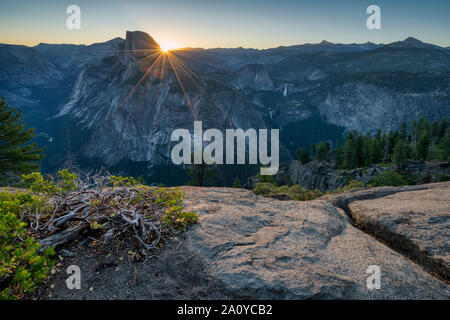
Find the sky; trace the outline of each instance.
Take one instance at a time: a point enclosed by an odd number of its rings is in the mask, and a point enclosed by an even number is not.
[[[274,1],[258,0],[131,0],[124,1],[82,0],[13,0],[0,0],[0,43],[17,44],[33,46],[39,43],[62,43],[89,44],[106,41],[118,37],[125,38],[125,32],[138,30],[146,32],[162,45],[170,49],[185,47],[201,47],[206,48],[225,47],[266,48],[307,43],[317,43],[323,40],[342,43],[363,43],[367,42],[386,43],[397,41],[412,36],[426,42],[450,47],[450,0],[370,0],[315,0],[311,1],[295,0],[278,0]],[[73,3],[81,8],[81,30],[68,30],[65,22],[69,16],[66,12],[66,8]],[[366,21],[369,16],[366,12],[368,5],[378,5],[381,10],[381,29],[369,30],[366,25]]]

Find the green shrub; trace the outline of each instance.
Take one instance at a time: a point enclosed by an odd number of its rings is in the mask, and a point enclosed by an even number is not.
[[[275,178],[271,175],[263,175],[257,174],[256,177],[260,183],[269,183],[273,185],[276,185],[276,181]]]
[[[278,187],[270,183],[259,182],[252,191],[256,194],[261,196],[270,197],[280,197],[284,195],[288,195],[291,199],[301,201],[312,200],[322,196],[321,192],[317,190],[312,191],[301,187],[297,185],[291,186],[292,187],[286,186],[282,186]]]
[[[235,188],[242,188],[242,185],[240,179],[236,177],[233,182],[233,183],[232,187]]]
[[[128,177],[116,176],[113,175],[109,177],[109,181],[113,187],[119,187],[123,186],[128,187],[132,187],[138,185],[140,182],[132,177]]]
[[[22,175],[22,181],[28,184],[30,190],[35,193],[41,194],[52,195],[58,193],[67,194],[71,191],[77,190],[78,184],[78,178],[76,174],[68,171],[68,169],[58,171],[58,181],[55,182],[51,177],[44,177],[38,172],[34,172],[30,174],[26,175]]]
[[[370,180],[368,185],[371,187],[392,186],[398,186],[407,185],[408,183],[404,177],[395,171],[391,170],[386,170],[372,179]]]
[[[361,182],[354,179],[350,179],[345,186],[338,188],[332,191],[327,192],[327,194],[333,194],[345,192],[350,190],[359,189],[365,187],[364,183]]]
[[[442,174],[438,174],[437,177],[437,181],[439,182],[443,182],[450,181],[450,176],[449,176],[445,174],[441,173]]]
[[[172,227],[178,230],[185,231],[189,224],[194,224],[199,221],[198,216],[195,212],[189,212],[183,211],[183,199],[184,193],[180,192],[177,188],[170,189],[166,188],[157,188],[153,191],[154,199],[155,203],[162,205],[165,209],[164,214],[162,218],[163,225]]]
[[[33,192],[35,193],[48,194],[53,194],[57,192],[58,191],[53,181],[48,178],[44,178],[41,174],[40,172],[34,172],[26,175],[22,175],[22,181],[28,184],[29,189]]]
[[[156,187],[150,187],[145,185],[141,185],[138,181],[131,177],[110,176],[109,182],[114,186],[128,186],[126,187],[136,186],[136,188],[140,193],[133,197],[129,203],[131,205],[141,202],[145,193],[151,193],[153,202],[163,207],[164,209],[164,213],[161,219],[163,225],[168,226],[181,231],[185,231],[190,224],[194,224],[199,221],[198,216],[195,212],[188,212],[183,210],[183,201],[184,193],[180,192],[180,190],[176,188]],[[116,203],[110,203],[110,205],[115,206],[118,204]],[[101,227],[100,225],[95,227]]]
[[[61,191],[65,194],[67,194],[71,191],[77,190],[78,186],[78,177],[75,173],[71,173],[68,169],[65,169],[58,171],[58,174],[61,179],[59,182],[59,187]]]
[[[42,205],[41,199],[26,193],[11,193],[6,191],[0,193],[0,280],[8,285],[0,293],[0,299],[18,299],[28,292],[32,292],[38,284],[43,281],[54,264],[50,257],[54,254],[53,248],[48,248],[44,250],[42,254],[38,254],[39,244],[33,238],[28,236],[25,227],[27,224],[19,219],[17,215],[24,210],[29,210]]]

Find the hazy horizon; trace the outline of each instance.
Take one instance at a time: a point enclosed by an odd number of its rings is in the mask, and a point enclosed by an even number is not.
[[[126,30],[139,30],[150,34],[158,43],[171,48],[235,48],[239,47],[261,49],[309,43],[319,43],[323,40],[335,43],[389,43],[402,40],[411,36],[424,42],[446,47],[450,46],[448,35],[450,24],[448,17],[450,10],[450,1],[442,0],[432,0],[427,2],[402,0],[396,1],[380,0],[375,2],[318,0],[312,3],[302,0],[259,1],[253,0],[239,1],[193,0],[188,2],[179,0],[164,1],[160,0],[143,1],[139,0],[123,1],[93,1],[81,0],[76,2],[47,0],[36,2],[20,0],[12,1],[0,0],[2,7],[0,14],[0,43],[34,46],[39,43],[62,44],[83,44],[87,45],[107,41],[117,37],[123,38]],[[67,6],[77,4],[81,9],[81,30],[70,30],[66,28],[66,21],[69,16],[66,12]],[[381,29],[369,30],[366,26],[367,15],[366,8],[372,4],[378,5],[381,10]]]
[[[304,45],[315,45],[319,44],[324,41],[334,44],[341,44],[345,45],[358,44],[373,43],[377,45],[387,45],[387,44],[399,41],[403,41],[409,38],[414,38],[424,43],[435,45],[444,48],[450,47],[448,46],[441,46],[435,43],[430,42],[413,36],[408,36],[408,37],[390,42],[383,43],[379,42],[378,43],[369,41],[365,42],[332,42],[325,39],[315,42],[296,43],[280,45],[276,45],[272,47],[264,48],[258,48],[241,46],[237,47],[193,47],[195,46],[178,47],[172,50],[187,49],[206,49],[204,50],[213,49],[239,49],[239,48],[251,50],[264,50],[271,49],[279,47],[284,47]],[[61,42],[57,43],[43,42],[37,42],[36,44],[30,45],[19,43],[8,43],[0,42],[0,44],[11,45],[21,45],[29,47],[34,47],[40,44],[59,45],[71,45],[90,46],[95,44],[108,42],[119,38],[125,41],[126,32],[131,31],[129,32],[141,31],[146,33],[152,36],[152,34],[145,31],[139,30],[126,30],[123,36],[119,36],[101,41],[94,42],[90,43],[77,43]]]

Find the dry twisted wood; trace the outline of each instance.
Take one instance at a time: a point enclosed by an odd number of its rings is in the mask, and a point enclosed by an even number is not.
[[[104,184],[100,183],[93,189],[87,189],[93,185],[83,184],[78,191],[73,192],[68,195],[58,194],[51,199],[54,208],[51,215],[35,214],[34,229],[41,245],[40,250],[50,246],[57,246],[69,242],[79,235],[80,231],[91,226],[94,221],[99,225],[103,224],[105,230],[103,243],[107,243],[115,234],[127,231],[131,226],[135,238],[144,250],[156,249],[163,235],[172,235],[179,232],[168,226],[163,227],[161,221],[164,212],[164,208],[155,204],[153,194],[133,187],[109,188],[103,188]]]

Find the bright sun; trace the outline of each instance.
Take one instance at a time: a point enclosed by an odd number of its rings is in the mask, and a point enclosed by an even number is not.
[[[167,52],[176,48],[176,45],[172,44],[173,43],[163,42],[159,42],[160,48],[162,52]]]

